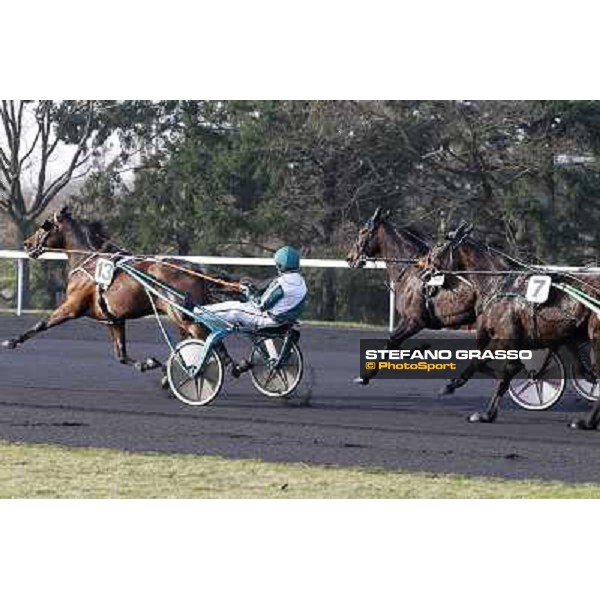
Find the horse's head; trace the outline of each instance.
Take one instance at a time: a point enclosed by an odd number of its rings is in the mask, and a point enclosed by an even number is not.
[[[52,217],[47,218],[35,232],[24,241],[24,246],[25,250],[31,258],[38,258],[46,249],[65,249],[65,235],[64,226],[71,218],[70,210],[65,206],[61,210],[54,213]]]
[[[473,227],[473,225],[466,222],[462,222],[457,229],[448,233],[444,241],[435,245],[426,255],[417,260],[417,266],[422,269],[431,271],[440,270],[459,270],[469,268],[470,264],[465,260],[466,245]]]
[[[363,227],[359,230],[358,237],[353,247],[347,255],[346,260],[352,268],[362,267],[365,263],[365,259],[370,258],[374,258],[382,254],[382,227],[386,220],[389,216],[391,211],[388,210],[382,213],[381,207],[378,207]]]

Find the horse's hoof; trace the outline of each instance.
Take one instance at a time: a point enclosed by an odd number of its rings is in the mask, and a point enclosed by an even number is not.
[[[11,339],[7,339],[9,340],[4,340],[1,344],[3,348],[8,349],[15,349],[17,345],[16,341]]]
[[[594,428],[589,425],[585,419],[574,419],[569,425],[570,429],[580,430],[593,430]]]
[[[366,379],[362,377],[357,377],[351,381],[356,384],[365,386],[369,384],[369,379]]]
[[[144,372],[158,368],[162,366],[162,364],[156,358],[150,357],[141,362],[137,362],[135,365],[138,370],[143,373]]]
[[[161,378],[160,383],[162,389],[167,389],[169,388],[169,384],[168,377],[165,375],[164,374]]]
[[[455,393],[455,389],[451,384],[447,384],[441,388],[439,392],[439,395],[443,396],[447,395],[451,395]]]
[[[244,360],[239,363],[233,363],[230,369],[230,373],[233,377],[237,379],[244,373],[248,371],[252,368],[252,364],[245,360]]]
[[[485,412],[475,412],[468,417],[468,421],[472,423],[492,423],[495,419],[495,417],[492,417],[489,413]]]
[[[153,357],[149,357],[144,361],[145,369],[145,370],[149,370],[158,368],[162,366],[162,363],[157,359]]]

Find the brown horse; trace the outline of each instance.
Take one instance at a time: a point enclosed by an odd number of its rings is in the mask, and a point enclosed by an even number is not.
[[[396,229],[388,222],[389,212],[383,214],[379,207],[359,232],[357,241],[347,257],[349,264],[354,267],[362,266],[365,258],[379,258],[388,259],[387,270],[389,280],[395,283],[395,304],[396,314],[399,320],[386,345],[386,349],[398,349],[403,342],[424,329],[456,328],[475,321],[476,290],[466,279],[458,277],[452,279],[442,288],[437,288],[427,285],[427,280],[422,269],[413,264],[399,264],[393,259],[415,259],[424,255],[430,248],[422,235],[409,228]],[[364,370],[354,382],[365,385],[377,374],[377,370]],[[503,259],[499,258],[494,263],[505,268]]]
[[[99,225],[75,220],[66,207],[51,218],[46,220],[37,231],[24,242],[25,248],[32,258],[38,258],[47,248],[68,251],[70,269],[64,302],[53,311],[49,317],[40,321],[20,336],[4,341],[2,346],[9,349],[15,348],[37,334],[57,326],[65,322],[85,316],[108,325],[111,334],[115,355],[121,363],[133,366],[143,371],[159,367],[161,363],[153,357],[138,362],[127,355],[125,321],[153,314],[154,310],[150,297],[143,286],[125,273],[117,269],[113,281],[104,293],[95,281],[94,275],[96,264],[101,254],[112,254],[115,260],[125,255],[118,248],[104,237]],[[127,264],[180,292],[196,304],[205,304],[213,301],[215,286],[200,273],[196,276],[198,266],[187,263],[174,264],[154,259],[137,259],[133,257]],[[155,298],[154,303],[158,312],[167,316],[177,327],[181,336],[206,337],[206,332],[203,327],[186,319],[184,315],[163,299]],[[167,297],[177,300],[172,294],[167,292]]]
[[[489,262],[487,267],[482,268],[490,251],[467,236],[435,247],[419,265],[427,271],[467,271],[462,276],[471,283],[478,295],[477,345],[480,350],[512,350],[567,347],[584,368],[576,348],[583,340],[590,339],[596,356],[596,373],[600,372],[600,320],[591,310],[560,289],[552,287],[547,301],[542,304],[535,304],[528,301],[525,296],[529,275],[496,275],[467,272],[483,270],[503,270]],[[465,384],[477,370],[498,376],[499,383],[485,411],[472,414],[468,419],[472,422],[494,422],[498,415],[499,402],[508,389],[511,380],[523,367],[519,360],[506,360],[499,372],[492,370],[488,360],[477,360],[472,362],[463,374],[448,385],[445,391],[450,393]],[[552,275],[553,282],[564,281],[575,283],[592,296],[600,297],[600,275],[574,276],[563,274],[559,276]],[[600,403],[596,404],[587,420],[577,420],[571,425],[577,428],[587,429],[597,427],[600,419]],[[447,279],[457,275],[446,275]]]

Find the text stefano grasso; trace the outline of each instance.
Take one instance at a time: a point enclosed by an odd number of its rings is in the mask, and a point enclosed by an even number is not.
[[[531,360],[533,356],[532,350],[485,350],[463,349],[449,350],[451,349],[407,349],[401,350],[379,349],[366,349],[365,354],[365,360],[449,360],[453,359],[462,360],[471,360],[475,359],[486,360]]]

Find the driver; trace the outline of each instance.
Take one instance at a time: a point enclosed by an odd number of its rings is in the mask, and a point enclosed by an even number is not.
[[[304,307],[307,291],[305,280],[299,272],[300,264],[300,254],[296,249],[290,246],[285,246],[277,250],[273,258],[278,271],[278,276],[272,280],[264,292],[260,296],[253,285],[242,285],[242,290],[247,298],[247,302],[235,301],[230,301],[204,306],[201,310],[208,310],[232,324],[258,329],[266,327],[273,327],[294,322],[301,314]]]

